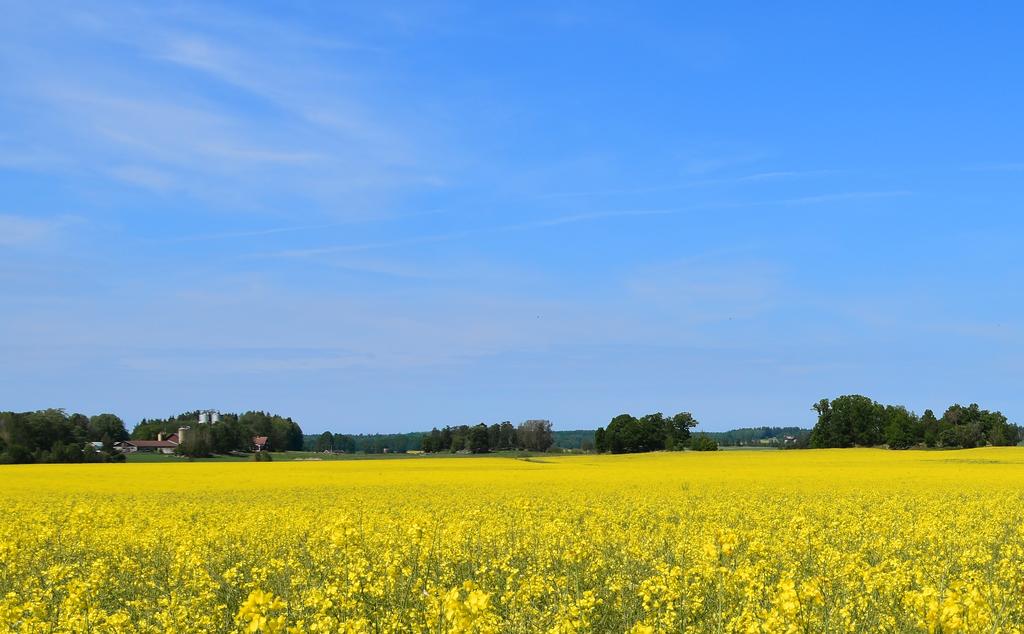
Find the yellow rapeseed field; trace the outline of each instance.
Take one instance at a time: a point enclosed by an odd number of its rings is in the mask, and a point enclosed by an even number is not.
[[[679,632],[1004,632],[1024,629],[1024,449],[995,448],[952,452],[862,450],[754,451],[517,459],[497,457],[312,462],[0,466],[4,502],[0,517],[0,626],[18,632]]]

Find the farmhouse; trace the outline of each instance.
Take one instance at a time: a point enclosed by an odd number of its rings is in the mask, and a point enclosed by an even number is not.
[[[129,440],[116,444],[115,448],[124,453],[151,452],[169,454],[173,453],[179,443],[168,440]]]
[[[124,453],[150,452],[155,453],[172,454],[181,442],[189,427],[181,427],[177,432],[166,435],[162,432],[157,434],[157,440],[130,440],[121,442],[115,444],[115,449]]]
[[[269,450],[269,438],[266,436],[257,436],[252,438],[252,447],[255,452],[260,452]]]

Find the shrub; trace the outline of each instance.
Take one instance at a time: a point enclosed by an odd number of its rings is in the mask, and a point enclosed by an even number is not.
[[[700,433],[692,437],[690,446],[691,450],[698,451],[718,451],[718,445],[716,441],[705,433]]]

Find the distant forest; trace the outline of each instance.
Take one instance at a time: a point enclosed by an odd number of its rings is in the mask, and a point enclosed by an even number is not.
[[[721,446],[735,447],[742,446],[781,446],[801,443],[805,444],[811,430],[798,427],[755,427],[751,428],[742,428],[721,432],[704,432]]]
[[[318,435],[304,435],[303,446],[304,451],[319,451],[330,450],[354,453],[381,454],[386,449],[390,452],[401,453],[423,449],[423,440],[431,435],[431,432],[414,432],[394,434],[346,434],[326,432]],[[565,450],[578,450],[589,451],[594,449],[594,430],[573,430],[565,431],[551,430],[553,446]],[[448,427],[449,431],[463,429],[462,434],[452,434],[452,436],[461,435],[464,443],[469,426]],[[329,433],[331,438],[331,444],[326,440]]]
[[[402,453],[410,451],[423,451],[428,453],[449,452],[483,453],[506,450],[548,451],[553,448],[592,450],[594,431],[554,431],[549,420],[527,420],[517,426],[508,421],[489,425],[482,423],[471,426],[463,425],[434,428],[428,432],[415,432],[399,434],[336,434],[329,432],[304,437],[303,448],[308,451],[330,451],[350,453]]]
[[[431,432],[413,432],[397,434],[346,434],[325,432],[318,435],[304,435],[303,450],[308,451],[336,450],[351,453],[381,454],[386,449],[390,452],[399,453],[423,449],[423,438],[429,436]],[[754,427],[718,432],[703,432],[696,436],[705,435],[721,447],[756,446],[776,447],[784,445],[788,436],[805,446],[810,429],[796,427]],[[595,430],[580,429],[576,430],[552,430],[553,448],[569,451],[595,451]],[[327,443],[326,434],[331,435],[331,445]]]
[[[114,443],[128,438],[123,421],[114,414],[100,414],[91,417],[76,413],[69,414],[61,409],[48,409],[30,412],[0,412],[0,463],[64,463],[124,461],[124,456],[114,449]]]

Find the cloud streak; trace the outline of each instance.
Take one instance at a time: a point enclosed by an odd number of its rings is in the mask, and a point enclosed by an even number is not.
[[[512,232],[533,230],[617,218],[636,218],[666,216],[673,216],[717,209],[739,209],[755,207],[816,205],[837,202],[893,198],[913,195],[908,191],[875,191],[871,192],[842,192],[803,197],[742,203],[722,202],[679,207],[640,209],[626,209],[569,214],[527,222],[413,237],[388,241],[370,242],[284,250],[254,254],[249,257],[266,257],[299,258],[338,253],[383,249],[456,240]]]
[[[416,133],[428,127],[422,120],[412,124],[387,105],[396,101],[344,70],[355,50],[366,51],[348,43],[330,41],[275,22],[213,8],[197,12],[110,6],[58,17],[51,26],[61,34],[62,46],[39,48],[41,17],[25,8],[7,28],[0,27],[4,53],[28,61],[10,68],[0,92],[9,102],[34,113],[34,125],[12,132],[3,142],[0,166],[90,178],[105,177],[111,186],[124,185],[170,195],[185,195],[226,207],[259,211],[275,199],[294,198],[321,213],[337,213],[356,196],[386,197],[430,187],[447,180],[438,175],[443,158],[435,151],[429,165],[420,159]]]
[[[669,192],[694,188],[753,183],[821,176],[838,173],[834,170],[806,170],[802,171],[780,171],[760,172],[730,177],[697,179],[685,181],[680,183],[640,187],[562,192],[555,192],[541,195],[537,198],[570,198],[655,193]]]
[[[73,222],[73,218],[66,216],[53,219],[43,219],[10,214],[0,214],[0,247],[25,247],[39,244],[53,238],[63,228]]]

